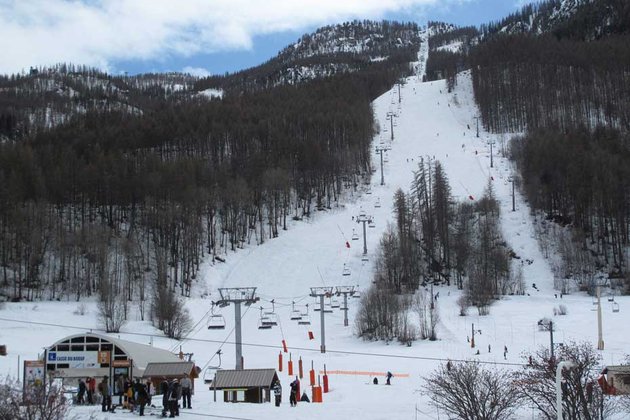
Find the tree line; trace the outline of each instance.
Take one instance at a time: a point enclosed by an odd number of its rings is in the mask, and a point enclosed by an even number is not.
[[[30,137],[0,143],[0,276],[3,296],[10,299],[79,298],[108,290],[130,301],[147,300],[157,278],[171,290],[187,296],[203,256],[217,257],[250,243],[262,243],[287,228],[287,218],[302,219],[318,209],[329,208],[339,201],[342,190],[355,188],[371,173],[369,145],[375,130],[370,101],[400,78],[402,69],[379,72],[377,67],[364,73],[346,74],[297,86],[285,86],[217,101],[196,99],[168,101],[140,115],[121,112],[89,112],[55,128],[40,131]]]
[[[523,137],[512,141],[511,150],[523,180],[522,189],[533,209],[542,212],[549,222],[573,228],[575,232],[559,247],[565,263],[560,271],[556,273],[558,277],[574,279],[580,288],[593,292],[598,272],[605,271],[615,287],[615,279],[625,279],[626,290],[630,285],[627,269],[627,248],[630,244],[630,188],[627,181],[630,177],[630,168],[627,162],[630,157],[630,138],[627,133],[612,128],[598,127],[592,131],[584,127],[575,129],[542,128],[530,131]],[[555,236],[562,235],[560,230]]]

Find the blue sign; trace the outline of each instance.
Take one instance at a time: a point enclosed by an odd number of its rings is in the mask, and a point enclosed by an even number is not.
[[[48,352],[48,361],[56,361],[57,357],[56,352]]]

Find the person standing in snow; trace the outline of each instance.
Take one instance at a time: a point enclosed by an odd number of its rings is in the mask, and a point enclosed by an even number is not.
[[[78,385],[77,404],[85,404],[84,397],[86,390],[86,386],[85,382],[81,379],[79,379]]]
[[[391,385],[390,381],[393,376],[393,374],[389,371],[388,370],[386,377],[386,385]]]
[[[290,394],[290,403],[291,407],[295,407],[297,404],[297,381],[298,380],[294,381],[290,384],[291,389]]]
[[[191,402],[192,382],[186,373],[184,377],[181,382],[182,401],[182,407],[191,409]]]
[[[280,406],[281,402],[282,390],[281,386],[279,382],[275,382],[277,383],[272,388],[274,392],[275,402],[275,406],[278,407]]]
[[[98,384],[98,389],[102,396],[102,412],[111,411],[111,395],[108,382],[108,376],[104,376],[102,381]]]
[[[163,379],[163,380],[160,385],[160,391],[162,395],[162,417],[165,417],[168,409],[169,408],[168,401],[169,385],[166,379]]]

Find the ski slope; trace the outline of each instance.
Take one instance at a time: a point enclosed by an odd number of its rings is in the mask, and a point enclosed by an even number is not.
[[[374,101],[373,109],[382,131],[374,138],[374,145],[390,142],[388,113],[395,113],[394,138],[384,166],[385,185],[380,185],[379,156],[373,155],[375,173],[370,186],[357,193],[348,192],[343,205],[315,213],[310,219],[293,223],[288,231],[260,246],[251,246],[227,255],[226,263],[204,264],[199,283],[187,305],[197,325],[183,342],[154,337],[153,346],[189,353],[200,367],[217,366],[216,350],[222,350],[221,368],[233,369],[235,365],[233,306],[215,311],[226,317],[226,330],[210,330],[206,328],[211,301],[219,298],[217,290],[222,287],[256,287],[260,302],[243,310],[243,352],[245,368],[277,367],[277,358],[285,339],[295,365],[301,356],[305,373],[301,388],[308,390],[308,370],[312,364],[316,370],[370,372],[394,372],[392,386],[371,385],[372,376],[357,374],[329,374],[330,392],[324,395],[324,404],[300,404],[295,408],[288,406],[289,378],[285,370],[279,374],[283,385],[283,404],[279,409],[270,404],[231,404],[213,401],[213,394],[198,380],[192,410],[181,410],[180,419],[195,419],[205,416],[263,420],[268,419],[432,419],[446,417],[431,407],[421,389],[422,379],[446,359],[496,362],[498,367],[516,368],[500,363],[521,363],[520,353],[549,345],[548,333],[538,331],[536,323],[543,316],[552,317],[554,305],[566,304],[569,315],[554,318],[557,341],[584,340],[597,343],[596,317],[590,297],[575,293],[556,299],[549,260],[544,259],[536,242],[532,215],[522,197],[516,193],[516,211],[512,212],[511,185],[507,180],[512,166],[500,153],[501,138],[482,131],[476,138],[475,108],[469,73],[460,73],[455,91],[448,93],[444,81],[421,83],[424,62],[413,63],[419,74],[407,79],[400,92],[400,104],[397,86]],[[365,342],[355,336],[353,327],[359,299],[350,298],[350,326],[343,327],[343,313],[336,309],[325,316],[327,353],[320,353],[320,314],[313,311],[315,300],[309,296],[310,287],[352,285],[364,292],[371,284],[375,251],[388,223],[394,223],[391,200],[396,189],[407,191],[421,158],[440,160],[448,176],[454,197],[459,200],[477,199],[490,181],[501,204],[501,227],[509,246],[521,257],[523,273],[527,290],[526,296],[508,296],[492,305],[489,316],[480,317],[472,307],[467,317],[460,317],[455,302],[461,293],[453,286],[435,287],[440,317],[437,342],[417,341],[410,347],[397,343]],[[19,360],[32,359],[45,347],[65,336],[98,327],[95,303],[88,303],[89,313],[83,316],[72,314],[77,305],[73,302],[8,303],[0,313],[0,342],[7,344],[10,356],[0,358],[0,373],[16,375]],[[616,298],[622,311],[613,314],[607,301],[603,300],[605,351],[601,352],[606,363],[620,363],[626,353],[630,353],[630,340],[625,327],[630,299]],[[149,344],[149,337],[133,333],[161,335],[147,322],[134,320],[124,326],[119,338]],[[363,210],[374,218],[376,227],[367,229],[368,262],[362,261],[362,240],[352,240],[353,228],[361,236],[361,226],[352,219]],[[98,407],[77,407],[72,412],[82,418],[129,418],[129,413],[103,414]],[[259,330],[260,306],[270,310],[273,299],[279,325],[269,330]],[[292,301],[300,308],[309,303],[311,326],[304,326],[290,320]],[[467,340],[473,324],[483,332],[475,337],[478,348],[472,349]],[[7,319],[75,326],[79,329],[48,325],[25,325]],[[532,408],[523,407],[518,418],[533,419]],[[351,276],[341,276],[344,264],[351,269]],[[492,168],[489,141],[495,141]],[[427,57],[426,41],[418,56]],[[504,345],[508,348],[507,361],[503,357]],[[308,332],[312,331],[316,339],[309,341]]]

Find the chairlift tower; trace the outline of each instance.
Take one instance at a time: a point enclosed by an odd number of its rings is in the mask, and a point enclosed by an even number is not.
[[[383,161],[383,152],[385,152],[392,149],[391,148],[391,147],[387,145],[380,145],[375,147],[377,148],[375,149],[376,153],[380,155],[380,163],[381,181],[380,185],[384,185]]]
[[[324,298],[332,296],[333,292],[333,287],[311,287],[310,297],[319,297],[320,301],[320,313],[321,335],[321,342],[320,347],[321,353],[326,353],[325,342],[325,319],[324,302]]]
[[[373,220],[372,216],[366,214],[366,212],[362,209],[360,209],[360,211],[359,215],[355,217],[356,222],[358,223],[362,223],[363,227],[363,255],[366,256],[367,254],[366,230],[366,224],[369,223],[373,223]]]
[[[348,295],[353,296],[355,292],[355,286],[336,286],[336,293],[338,296],[342,294],[344,299],[343,306],[341,309],[344,313],[344,326],[349,326],[348,319]]]
[[[235,338],[236,360],[236,370],[243,370],[242,343],[241,314],[241,303],[244,303],[247,307],[256,302],[260,299],[255,296],[256,287],[245,287],[243,288],[218,288],[221,298],[221,299],[216,302],[219,307],[225,307],[232,303],[234,304],[235,312]]]
[[[488,140],[488,143],[490,147],[490,167],[493,168],[493,146],[495,143],[495,141],[493,140]]]
[[[390,135],[391,141],[394,141],[394,128],[393,119],[395,115],[392,111],[389,111],[387,114],[387,119],[391,120],[390,121]]]

